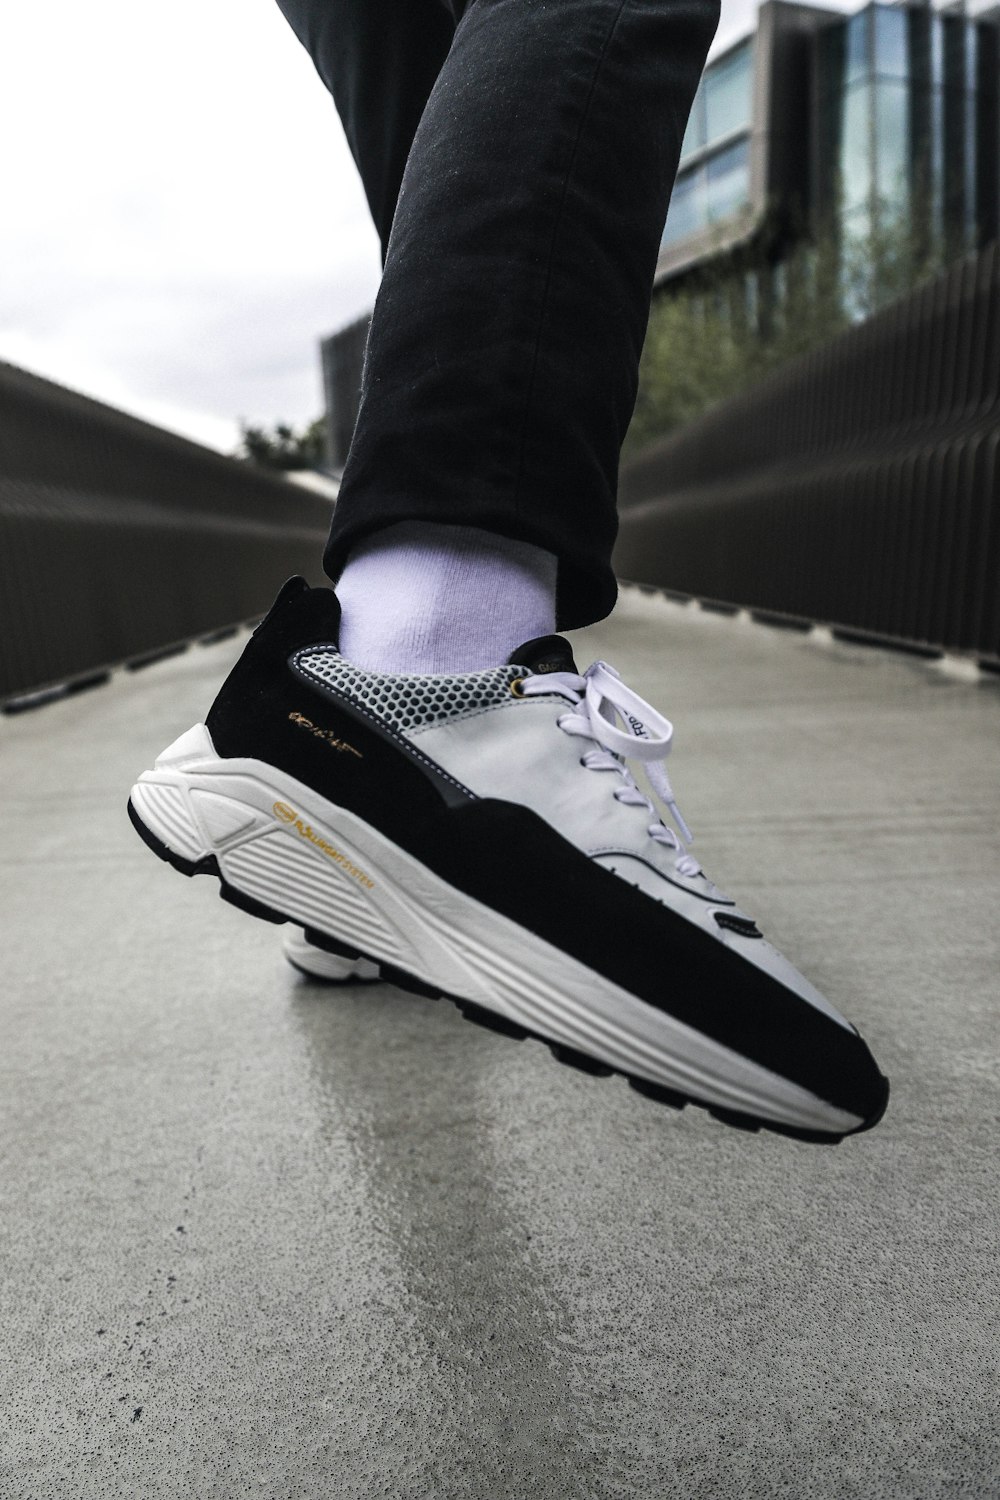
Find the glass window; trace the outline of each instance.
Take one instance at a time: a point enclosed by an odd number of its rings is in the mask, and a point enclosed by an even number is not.
[[[930,65],[931,81],[936,85],[940,85],[943,81],[943,57],[944,53],[943,36],[943,17],[938,13],[932,13],[930,17]]]
[[[970,90],[976,90],[979,86],[979,59],[984,40],[983,29],[974,22],[968,25],[966,38],[967,52],[967,70],[968,86]]]
[[[903,82],[880,82],[875,89],[875,167],[874,180],[880,206],[902,215],[907,208],[909,121],[909,88]]]
[[[844,102],[841,147],[841,161],[842,209],[847,213],[870,204],[872,187],[872,158],[871,147],[872,125],[872,90],[869,84],[856,84],[846,92]]]
[[[705,108],[704,79],[696,92],[681,148],[681,160],[692,152],[704,146],[706,141],[705,126]]]
[[[867,77],[871,72],[870,35],[872,12],[870,8],[861,11],[852,16],[846,26],[845,84],[849,85],[853,82]]]
[[[978,208],[977,197],[977,160],[976,105],[974,96],[966,95],[965,199],[964,234],[966,248],[972,249],[975,245]]]
[[[706,113],[707,142],[711,143],[737,130],[749,129],[751,122],[752,96],[752,49],[748,42],[705,72],[704,82]]]
[[[749,199],[749,142],[745,139],[710,156],[706,164],[706,181],[707,214],[709,221],[713,223],[730,216],[745,206]]]
[[[874,12],[875,33],[874,71],[881,77],[905,79],[909,76],[907,36],[907,13],[902,9],[879,6]]]
[[[700,166],[678,174],[674,187],[661,244],[673,243],[704,227],[706,223],[704,169]]]
[[[932,199],[933,222],[936,232],[941,232],[944,223],[944,94],[941,89],[930,90],[931,122],[929,139],[930,145],[930,157],[929,170]]]

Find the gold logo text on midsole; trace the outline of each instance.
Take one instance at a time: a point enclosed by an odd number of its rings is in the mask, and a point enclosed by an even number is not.
[[[376,883],[354,864],[340,851],[335,848],[315,832],[311,825],[305,823],[295,810],[284,802],[278,801],[273,804],[273,813],[280,823],[295,831],[299,836],[309,842],[324,854],[349,876],[368,889],[373,889]]]
[[[332,731],[324,729],[316,725],[304,715],[294,711],[289,713],[288,717],[290,721],[321,739],[336,750],[350,753],[359,758],[363,758],[362,753],[349,743],[336,736]]]

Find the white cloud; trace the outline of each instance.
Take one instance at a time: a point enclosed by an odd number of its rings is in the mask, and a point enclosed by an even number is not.
[[[317,340],[371,308],[379,281],[378,241],[334,106],[273,0],[174,0],[169,7],[149,7],[130,0],[47,0],[44,5],[5,6],[0,24],[0,204],[0,356],[223,448],[234,445],[237,419],[307,421],[322,409]],[[753,25],[754,0],[726,0],[716,50]]]
[[[134,415],[224,452],[232,452],[238,441],[238,423],[176,402],[137,395],[134,387],[112,368],[101,363],[100,358],[89,358],[57,338],[47,338],[9,332],[0,338],[0,358],[103,402],[130,412]]]
[[[371,307],[379,280],[378,242],[333,104],[272,0],[178,0],[164,11],[115,0],[94,0],[86,6],[50,0],[43,6],[6,7],[0,29],[0,134],[7,144],[0,167],[0,265],[0,356],[225,448],[235,440],[236,418],[309,420],[321,409],[317,339]]]

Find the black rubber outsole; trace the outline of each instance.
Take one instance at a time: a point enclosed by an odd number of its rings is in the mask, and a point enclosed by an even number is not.
[[[318,930],[305,927],[305,936],[314,946],[350,960],[366,959],[378,965],[382,980],[422,998],[450,1000],[466,1020],[515,1040],[537,1040],[547,1047],[557,1062],[591,1076],[606,1077],[620,1073],[636,1093],[679,1111],[690,1104],[705,1111],[718,1122],[749,1133],[764,1131],[813,1144],[836,1145],[848,1137],[871,1129],[881,1121],[889,1102],[889,1080],[879,1112],[855,1130],[839,1135],[785,1125],[698,1100],[652,1080],[623,1072],[564,1044],[553,1041],[501,1015],[461,997],[446,994],[391,964],[384,963]],[[175,853],[146,827],[129,798],[126,810],[138,835],[152,852],[185,876],[214,875],[219,881],[219,895],[233,906],[270,923],[300,925],[296,919],[249,897],[227,882],[213,854],[193,861]]]

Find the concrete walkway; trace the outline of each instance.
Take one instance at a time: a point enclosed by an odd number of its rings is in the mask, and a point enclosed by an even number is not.
[[[3,908],[2,1293],[0,1492],[6,1500],[76,1497],[388,1497],[392,1500],[579,1500],[642,1496],[642,1500],[922,1500],[1000,1495],[997,1139],[1000,679],[963,680],[932,664],[708,614],[627,591],[615,620],[578,637],[580,658],[607,657],[678,726],[671,773],[706,867],[861,1027],[895,1087],[884,1124],[833,1149],[731,1131],[694,1108],[677,1114],[634,1095],[621,1080],[591,1080],[557,1065],[540,1044],[515,1043],[467,1024],[455,1010],[380,985],[340,993],[304,982],[282,962],[278,931],[224,905],[210,880],[185,881],[147,854],[123,810],[132,775],[205,709],[242,640],[200,649],[0,725]]]

